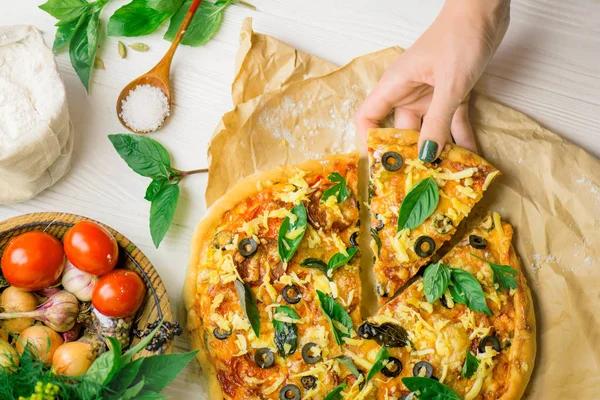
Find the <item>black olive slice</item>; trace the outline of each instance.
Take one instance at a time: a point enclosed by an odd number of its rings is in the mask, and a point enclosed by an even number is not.
[[[417,255],[422,258],[428,257],[434,253],[436,246],[435,241],[431,237],[427,236],[420,236],[415,243],[414,250]]]
[[[315,348],[319,349],[319,346],[315,343],[312,342],[305,344],[302,349],[302,357],[304,361],[308,364],[314,364],[320,361],[321,361],[322,357],[320,353],[320,350],[318,355],[313,355],[313,353],[312,349]]]
[[[482,229],[486,230],[487,232],[491,232],[495,227],[495,223],[491,214],[489,215],[487,215],[481,223],[480,225]]]
[[[302,297],[300,289],[295,285],[292,284],[288,285],[283,288],[281,293],[283,298],[287,303],[292,304],[296,304],[300,301]]]
[[[359,244],[358,243],[359,232],[357,231],[350,236],[350,242],[353,247],[358,247]]]
[[[392,151],[390,151],[383,154],[381,158],[381,162],[384,168],[389,171],[397,171],[402,167],[403,163],[403,159],[401,155]]]
[[[435,214],[433,217],[433,221],[434,227],[437,233],[442,234],[447,234],[451,232],[454,227],[453,224],[452,220],[447,216],[439,214]]]
[[[300,400],[301,397],[300,390],[297,386],[292,384],[288,384],[281,389],[279,393],[279,399],[282,400]]]
[[[232,331],[225,331],[221,329],[218,327],[217,327],[213,330],[213,334],[216,339],[220,340],[224,340],[228,338],[232,333]]]
[[[413,376],[417,377],[421,377],[431,378],[433,374],[433,368],[431,364],[425,361],[419,361],[414,365],[413,370]],[[420,372],[424,369],[425,371],[425,375],[420,375]]]
[[[384,225],[383,221],[380,219],[379,218],[379,214],[375,214],[374,216],[376,221],[377,221],[377,226],[376,224],[375,229],[377,231],[381,231],[379,230],[383,229]]]
[[[257,242],[252,238],[246,238],[242,240],[241,240],[238,246],[238,249],[241,255],[245,257],[249,257],[253,255],[257,250]]]
[[[479,344],[479,352],[481,353],[485,353],[486,351],[486,347],[488,346],[492,346],[492,348],[498,352],[502,351],[501,350],[501,346],[499,340],[494,336],[487,336],[483,338],[482,338]]]
[[[256,351],[254,357],[255,361],[259,367],[264,369],[269,368],[274,365],[275,357],[273,352],[268,348],[261,348]]]
[[[301,382],[304,388],[307,390],[311,389],[316,386],[317,380],[317,378],[313,376],[304,376],[301,378]]]
[[[474,235],[470,235],[469,238],[469,242],[472,247],[476,249],[485,249],[487,246],[487,240],[484,238],[480,236]]]
[[[385,377],[395,377],[399,375],[402,371],[403,368],[402,364],[400,360],[394,357],[390,357],[388,358],[388,362],[382,369],[381,371]]]

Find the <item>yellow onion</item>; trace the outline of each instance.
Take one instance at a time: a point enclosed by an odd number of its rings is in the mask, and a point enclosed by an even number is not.
[[[70,376],[77,376],[85,374],[93,362],[96,358],[97,354],[92,344],[80,341],[76,341],[63,344],[57,348],[53,356],[52,361],[53,371],[58,374],[62,374]]]
[[[20,358],[19,357],[16,350],[7,342],[3,340],[0,340],[0,368],[12,370],[18,368]]]
[[[21,290],[14,287],[7,287],[2,293],[0,297],[0,303],[4,312],[11,313],[29,312],[35,310],[38,304],[36,296],[32,293]],[[32,317],[23,317],[2,321],[1,325],[9,331],[15,333],[19,333],[25,329],[33,325],[36,320]]]
[[[63,339],[58,333],[48,327],[41,325],[34,325],[22,331],[17,340],[16,345],[16,349],[19,355],[22,355],[26,345],[28,345],[34,357],[45,363],[50,363],[57,348],[63,344]]]

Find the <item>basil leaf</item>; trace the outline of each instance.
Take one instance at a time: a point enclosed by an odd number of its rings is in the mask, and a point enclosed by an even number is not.
[[[183,0],[148,0],[148,6],[160,12],[166,12],[170,11],[173,12],[177,10],[181,7]]]
[[[155,196],[152,201],[150,209],[150,231],[153,242],[156,248],[158,248],[172,223],[178,202],[180,190],[178,184],[168,184],[161,189]]]
[[[423,284],[424,292],[428,302],[432,303],[441,297],[448,288],[450,281],[451,272],[450,267],[440,262],[432,264],[425,269],[423,277]]]
[[[260,331],[260,318],[258,309],[255,297],[253,292],[251,288],[247,283],[242,281],[238,279],[235,282],[235,286],[240,302],[241,306],[245,313],[248,319],[257,338],[259,337]]]
[[[99,15],[102,8],[98,8],[97,10],[81,18],[76,26],[70,42],[69,52],[71,63],[79,78],[83,84],[87,92],[89,92],[89,84],[98,45]]]
[[[471,353],[469,349],[467,349],[465,361],[461,372],[461,376],[470,379],[478,368],[480,361]]]
[[[316,290],[320,302],[321,308],[326,318],[329,322],[337,344],[341,346],[344,338],[350,338],[350,333],[353,329],[353,325],[352,320],[344,308],[337,302],[333,298],[318,290]],[[334,320],[345,327],[347,332],[341,330],[334,324]]]
[[[518,272],[507,265],[503,265],[495,264],[489,261],[479,257],[471,252],[472,256],[488,264],[492,270],[493,274],[493,282],[498,284],[500,291],[512,289],[517,289],[517,282],[515,277]]]
[[[164,354],[156,355],[144,358],[140,370],[139,375],[144,377],[146,381],[144,388],[152,391],[159,392],[168,386],[190,362],[194,358],[198,351],[191,351],[193,352],[174,354]]]
[[[351,358],[346,356],[339,356],[334,358],[336,360],[346,367],[353,375],[357,380],[361,374],[360,372]]]
[[[112,134],[108,136],[115,149],[131,169],[140,175],[154,179],[168,179],[177,174],[171,167],[171,162],[170,157],[167,151],[161,144],[154,140],[144,136],[133,134]]]
[[[403,384],[412,392],[419,392],[418,399],[421,400],[462,400],[460,396],[449,387],[440,383],[434,379],[422,377],[406,377],[402,379]]]
[[[382,346],[379,351],[371,368],[369,371],[365,380],[365,383],[369,382],[370,380],[382,370],[384,366],[383,363],[384,361],[389,359],[389,353],[388,349],[384,346]]]
[[[130,400],[137,397],[137,396],[141,391],[144,387],[145,383],[145,378],[143,375],[138,383],[126,389],[119,398],[119,400]]]
[[[71,21],[65,22],[59,22],[57,25],[56,23],[57,29],[52,49],[55,53],[66,45],[70,43],[72,38],[79,23],[80,19],[85,18],[85,15]]]
[[[136,400],[159,400],[171,398],[169,396],[160,394],[149,390],[144,389],[136,398]]]
[[[327,267],[327,277],[332,279],[333,272],[338,268],[348,263],[353,257],[357,251],[357,248],[352,247],[352,248],[347,249],[348,256],[341,253],[337,253],[332,256],[329,261]]]
[[[294,222],[291,222],[290,216],[287,216],[280,227],[278,237],[278,251],[280,258],[283,263],[289,262],[292,258],[304,236],[307,226],[307,217],[306,210],[303,203],[299,203],[291,209],[291,213],[296,217]],[[298,231],[302,232],[292,239],[288,238],[288,235],[297,233]]]
[[[274,340],[276,346],[278,350],[278,354],[282,357],[286,357],[292,354],[297,350],[298,340],[298,327],[293,323],[284,322],[273,319],[272,321],[275,333]],[[288,317],[297,320],[301,319],[300,318],[294,309],[288,306],[277,306],[274,313],[283,313]],[[289,346],[286,350],[286,343]]]
[[[66,22],[76,20],[85,12],[91,4],[86,1],[88,0],[48,0],[47,2],[39,6],[39,8],[51,15],[58,20]]]
[[[85,379],[93,383],[100,385],[105,385],[112,380],[120,366],[121,349],[121,345],[119,341],[112,337],[105,337],[109,342],[110,346],[109,350],[99,356],[92,364],[85,375]]]
[[[450,291],[455,302],[464,304],[469,308],[475,311],[483,313],[489,316],[491,313],[487,305],[483,290],[477,279],[467,271],[461,269],[451,268],[451,278],[452,286],[450,286]]]
[[[382,245],[382,243],[377,230],[371,227],[370,232],[372,238],[375,242],[377,246],[378,251],[378,255]]]
[[[317,258],[307,258],[301,262],[299,266],[306,268],[312,268],[316,269],[320,271],[324,274],[327,275],[327,264],[321,260]]]
[[[398,218],[398,226],[397,230],[400,231],[407,228],[412,230],[420,225],[433,213],[437,206],[439,201],[439,190],[436,182],[431,176],[416,183],[407,194],[401,205]]]
[[[163,320],[161,320],[157,327],[148,335],[141,340],[134,346],[130,348],[120,357],[120,364],[123,365],[129,364],[134,356],[145,348],[151,341],[162,326]]]
[[[173,14],[175,10],[170,10],[165,12],[157,11],[148,4],[148,0],[134,0],[129,3],[116,10],[114,14],[110,17],[107,30],[109,36],[122,36],[131,37],[147,35],[153,32],[166,20]]]
[[[146,191],[145,196],[144,198],[149,201],[152,201],[156,196],[160,190],[168,184],[168,179],[164,179],[160,178],[162,179],[153,179]]]
[[[328,189],[324,192],[321,198],[321,202],[325,202],[329,197],[334,196],[337,198],[337,203],[342,203],[350,194],[347,187],[346,183],[346,179],[336,172],[332,172],[328,177],[328,180],[336,184]]]
[[[132,362],[126,364],[118,371],[109,384],[109,388],[114,391],[116,395],[120,395],[124,390],[124,389],[129,387],[134,381],[137,375],[144,360],[142,357]]]
[[[347,388],[348,386],[346,382],[343,382],[343,383],[334,388],[331,392],[327,394],[324,400],[342,400],[341,392]]]
[[[224,16],[224,10],[231,4],[230,0],[221,5],[216,5],[209,2],[201,2],[198,9],[184,35],[181,44],[192,46],[199,46],[205,44],[216,34],[220,27]],[[164,36],[164,40],[173,41],[193,0],[185,0],[183,5],[171,19],[168,29]]]

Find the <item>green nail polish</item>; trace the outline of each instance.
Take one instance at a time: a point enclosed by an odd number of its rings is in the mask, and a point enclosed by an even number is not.
[[[433,161],[437,153],[438,148],[438,144],[434,141],[430,140],[424,140],[423,144],[419,153],[419,159],[424,162],[429,162]]]

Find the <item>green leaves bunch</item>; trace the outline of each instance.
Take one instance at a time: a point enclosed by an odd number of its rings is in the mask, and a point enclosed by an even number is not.
[[[142,176],[153,179],[148,187],[144,198],[151,202],[149,226],[153,242],[157,249],[171,225],[179,199],[180,190],[178,184],[185,177],[192,174],[202,172],[201,170],[187,171],[181,171],[172,167],[169,153],[160,143],[147,137],[133,134],[111,134],[109,138],[115,149],[132,170]]]
[[[344,200],[350,196],[347,186],[346,181],[340,174],[336,172],[332,172],[328,177],[329,181],[336,184],[324,191],[321,198],[321,202],[325,202],[329,197],[335,196],[338,203],[342,203]]]

